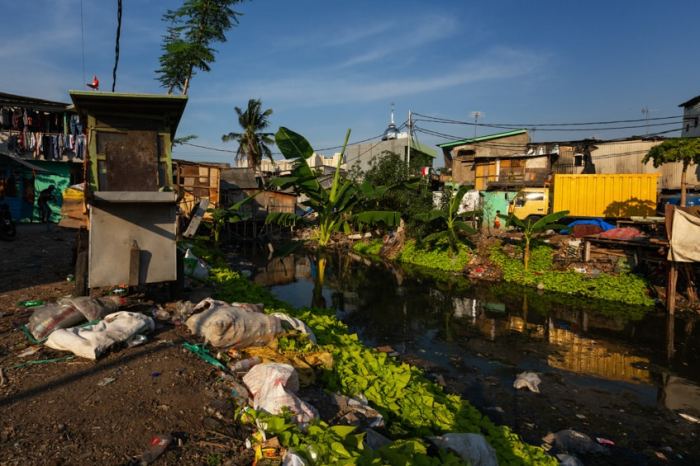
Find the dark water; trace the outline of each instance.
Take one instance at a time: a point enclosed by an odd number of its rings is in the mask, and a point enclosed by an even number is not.
[[[376,346],[387,345],[403,356],[425,360],[445,373],[453,374],[465,370],[475,371],[506,386],[512,383],[514,373],[519,371],[556,372],[573,386],[594,388],[606,393],[620,393],[635,398],[638,404],[700,414],[700,331],[693,320],[676,319],[670,322],[663,313],[645,311],[625,305],[539,293],[535,290],[502,284],[476,283],[463,279],[441,280],[416,271],[353,260],[352,255],[339,253],[328,257],[323,287],[318,285],[318,262],[314,255],[298,255],[277,259],[253,269],[253,278],[257,283],[269,287],[276,296],[296,306],[323,305],[335,308],[339,315],[367,344]]]

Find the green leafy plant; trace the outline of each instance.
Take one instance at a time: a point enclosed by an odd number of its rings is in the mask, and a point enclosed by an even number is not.
[[[667,140],[660,144],[650,149],[643,159],[643,163],[653,162],[655,168],[667,163],[674,163],[678,162],[682,163],[680,207],[686,207],[687,175],[688,167],[692,164],[700,164],[700,138],[676,138]]]
[[[227,208],[219,207],[207,209],[211,216],[212,222],[212,238],[215,245],[218,245],[220,241],[220,234],[226,224],[231,223],[235,223],[246,220],[251,217],[249,214],[242,212],[243,206],[252,201],[258,194],[259,193],[249,196]]]
[[[524,244],[523,253],[523,258],[524,270],[528,272],[530,257],[530,247],[532,239],[537,235],[551,229],[557,229],[566,228],[566,225],[556,223],[568,215],[569,211],[561,211],[549,214],[533,222],[532,219],[522,220],[513,215],[505,216],[500,216],[508,222],[508,224],[523,232],[523,240]]]
[[[364,223],[382,223],[388,226],[397,225],[400,217],[397,212],[383,211],[369,211],[353,214],[353,209],[362,198],[362,193],[354,182],[342,178],[340,169],[351,130],[347,131],[330,188],[324,188],[319,177],[308,165],[308,159],[315,153],[307,140],[302,136],[282,126],[275,135],[276,144],[286,158],[294,160],[294,165],[290,175],[274,178],[270,183],[283,189],[291,187],[299,194],[307,198],[301,203],[315,213],[318,226],[317,239],[319,246],[324,247],[329,243],[333,234],[341,230],[349,232],[351,223],[355,220]],[[296,214],[286,213],[276,213],[268,216],[265,222],[270,223],[288,224],[302,220]]]
[[[436,225],[439,231],[430,234],[423,238],[426,243],[434,245],[441,241],[446,242],[453,253],[458,253],[460,244],[466,242],[466,235],[473,234],[477,231],[469,225],[463,218],[472,213],[466,214],[460,214],[459,209],[464,196],[470,188],[466,186],[461,186],[446,204],[446,209],[435,209],[418,215],[417,218],[426,223]]]
[[[471,255],[471,250],[466,244],[458,243],[456,253],[449,248],[445,247],[444,240],[442,245],[438,241],[435,248],[429,249],[419,247],[415,240],[407,240],[396,259],[400,262],[406,263],[428,268],[436,269],[449,272],[461,272],[467,263]]]

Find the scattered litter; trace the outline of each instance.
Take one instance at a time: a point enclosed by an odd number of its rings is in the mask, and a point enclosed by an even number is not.
[[[194,312],[202,311],[187,319],[186,325],[193,334],[201,336],[214,347],[228,347],[233,346],[239,348],[255,345],[265,345],[274,339],[275,335],[282,333],[283,329],[279,318],[273,317],[260,312],[251,311],[255,305],[244,303],[229,303],[208,298],[195,305]]]
[[[689,422],[698,424],[700,423],[700,419],[696,417],[689,415],[685,413],[680,413],[679,411],[678,415],[682,418]]]
[[[541,380],[537,374],[533,372],[523,372],[518,374],[514,382],[513,387],[517,389],[526,388],[535,393],[540,393],[539,386]]]
[[[576,417],[579,419],[587,419],[587,417],[585,415],[581,414],[576,414]]]
[[[473,466],[498,466],[498,462],[495,451],[481,434],[469,433],[449,433],[441,436],[433,437],[429,437],[429,440],[438,447],[454,451],[464,460]]]
[[[265,363],[254,366],[243,378],[243,381],[253,397],[253,408],[262,409],[271,414],[280,414],[285,407],[296,414],[295,420],[302,425],[319,416],[314,407],[297,397],[295,393],[299,388],[299,382],[298,375],[293,366],[287,364]]]
[[[20,307],[22,307],[27,308],[40,306],[44,304],[44,300],[24,300],[26,301],[21,301],[16,304]]]
[[[153,308],[152,313],[151,313],[154,319],[162,321],[169,321],[171,318],[171,314],[160,306],[156,306],[158,307]]]
[[[487,407],[486,410],[494,411],[500,413],[500,414],[504,414],[505,413],[504,409],[499,406],[494,406],[496,407]]]
[[[339,394],[331,394],[331,401],[339,408],[339,412],[338,419],[349,425],[362,425],[374,428],[380,428],[384,426],[384,421],[382,415],[368,404],[367,400],[359,397],[354,398]]]
[[[54,358],[49,359],[33,360],[24,363],[16,364],[11,368],[20,368],[29,366],[34,365],[38,365],[62,362],[68,361],[74,359],[74,356],[68,356],[64,357]]]
[[[69,282],[73,282],[75,280],[75,276],[72,274],[68,274],[66,277],[66,281]]]
[[[587,435],[570,429],[566,429],[555,433],[549,433],[542,439],[553,448],[554,452],[558,452],[574,454],[602,453],[607,451],[605,448],[594,441]]]
[[[41,346],[31,346],[30,346],[20,353],[16,356],[22,358],[27,357],[36,354],[41,348]]]
[[[392,440],[391,440],[373,429],[369,428],[364,428],[365,438],[364,445],[368,448],[372,450],[377,450],[388,445],[392,443]]]
[[[289,325],[291,329],[296,330],[307,335],[309,339],[313,344],[317,344],[316,338],[312,330],[302,321],[298,319],[283,313],[272,313],[271,316],[280,319],[283,329],[287,329],[285,323]]]
[[[7,384],[7,380],[4,374],[4,369],[2,368],[0,368],[0,387],[2,387],[6,385]]]
[[[155,371],[151,373],[151,377],[156,378],[160,376],[161,374],[160,372],[156,371]]]
[[[75,327],[67,329],[59,329],[51,333],[45,344],[51,348],[64,351],[70,351],[81,357],[94,360],[114,344],[126,341],[133,335],[154,330],[155,324],[152,318],[139,313],[120,311],[106,316],[103,320],[92,326],[85,328]]]
[[[174,439],[171,434],[159,434],[150,439],[149,446],[143,454],[141,458],[140,465],[147,465],[152,463],[165,452]]]
[[[282,460],[281,466],[306,466],[306,464],[302,457],[291,451],[287,451]]]
[[[668,461],[668,458],[663,452],[655,451],[655,456],[659,459],[663,461]]]
[[[257,356],[252,357],[244,359],[236,362],[230,365],[229,367],[232,372],[245,372],[254,366],[261,363],[262,359]]]
[[[133,347],[138,346],[146,342],[148,339],[145,335],[141,334],[136,334],[127,339],[126,343],[127,347]]]
[[[108,377],[104,378],[97,383],[97,386],[101,386],[100,387],[108,385],[114,382],[117,379],[114,377]]]
[[[556,456],[559,461],[559,466],[584,466],[583,462],[575,456],[567,454],[557,454]]]
[[[185,276],[201,281],[206,281],[209,276],[209,266],[205,262],[200,259],[188,248],[185,253],[184,258],[184,270]]]
[[[211,355],[203,346],[189,343],[183,343],[183,347],[197,356],[201,359],[216,367],[225,371],[227,371],[226,366]]]
[[[611,440],[604,438],[600,437],[596,437],[596,440],[598,444],[605,446],[615,446],[615,442]]]
[[[37,340],[41,340],[47,337],[56,329],[72,327],[86,320],[91,321],[102,318],[106,315],[115,311],[125,303],[124,298],[115,297],[93,298],[83,296],[75,298],[63,298],[55,303],[48,304],[37,307],[29,318],[28,327],[33,337]]]

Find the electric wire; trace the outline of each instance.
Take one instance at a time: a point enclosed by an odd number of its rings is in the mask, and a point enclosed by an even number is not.
[[[557,123],[477,123],[428,115],[414,112],[414,115],[429,119],[436,122],[451,124],[460,124],[470,126],[493,126],[519,128],[530,128],[543,126],[547,127],[568,126],[580,126],[603,125],[623,123],[631,123],[677,119],[683,119],[683,115],[673,116],[669,116],[649,118],[618,120],[583,122]]]

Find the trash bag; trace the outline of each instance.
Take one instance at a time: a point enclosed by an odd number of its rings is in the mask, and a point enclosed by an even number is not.
[[[84,296],[73,298],[63,298],[54,303],[37,307],[29,319],[28,328],[34,338],[38,340],[43,340],[56,329],[72,327],[86,320],[90,321],[102,318],[106,315],[116,311],[126,300],[122,297],[112,296],[100,298],[92,298]]]
[[[318,417],[318,413],[314,407],[299,398],[295,393],[299,388],[299,380],[296,371],[290,364],[264,363],[255,366],[243,377],[243,381],[253,397],[253,408],[261,409],[271,414],[280,414],[285,406],[296,415],[294,420],[301,424],[306,424]]]
[[[274,339],[275,335],[283,332],[280,320],[262,313],[249,310],[252,305],[235,303],[229,304],[225,302],[207,298],[196,305],[194,309],[195,313],[186,322],[187,327],[193,334],[201,336],[214,347],[230,347],[243,348],[255,345],[265,345]]]
[[[550,433],[543,438],[544,441],[552,446],[553,453],[559,452],[573,454],[579,454],[602,453],[606,452],[606,449],[597,443],[587,435],[571,429],[567,429],[554,433]]]
[[[49,347],[58,350],[71,352],[78,356],[94,360],[116,343],[124,342],[134,335],[154,330],[155,324],[152,318],[143,314],[123,311],[106,315],[103,320],[92,326],[86,327],[76,327],[56,330],[50,334],[45,344]]]
[[[382,415],[368,404],[366,400],[358,399],[339,394],[331,394],[331,401],[339,408],[339,420],[350,425],[363,425],[374,428],[379,428],[384,426],[384,421]]]
[[[535,393],[540,393],[539,386],[541,380],[537,374],[533,372],[523,372],[518,374],[512,386],[517,389],[526,388]]]
[[[449,433],[441,436],[433,437],[429,437],[429,440],[438,447],[453,451],[472,466],[498,466],[498,462],[495,450],[489,444],[483,435],[471,433]]]
[[[292,451],[288,450],[285,455],[282,461],[281,466],[306,466],[306,462],[304,461],[302,457]]]
[[[584,466],[583,462],[575,456],[570,455],[566,454],[557,454],[556,456],[559,461],[559,466]]]
[[[188,248],[185,253],[184,258],[184,270],[185,276],[202,281],[206,281],[209,276],[209,266],[205,262],[200,259]]]
[[[302,321],[298,319],[283,313],[272,313],[271,316],[275,317],[281,320],[283,328],[285,327],[285,323],[290,325],[291,329],[296,330],[302,333],[307,334],[310,341],[315,344],[317,343],[316,338],[312,330]]]

